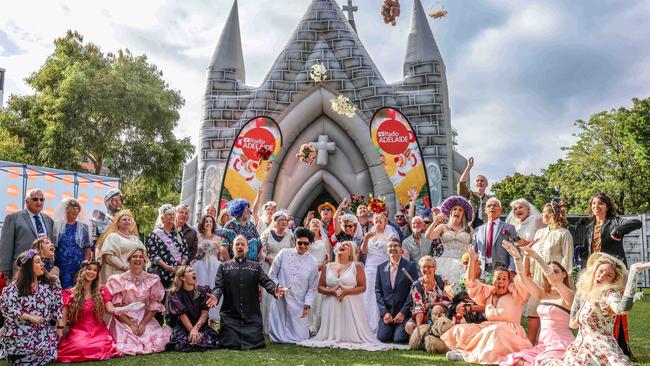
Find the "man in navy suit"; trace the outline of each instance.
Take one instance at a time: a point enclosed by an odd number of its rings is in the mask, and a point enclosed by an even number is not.
[[[403,343],[408,342],[409,336],[405,331],[404,327],[411,314],[410,309],[412,305],[410,293],[411,285],[419,276],[418,266],[414,263],[402,258],[402,250],[401,243],[396,237],[388,241],[387,250],[390,260],[378,266],[375,284],[376,297],[379,309],[380,318],[377,337],[382,342],[388,342]]]
[[[513,243],[521,241],[514,226],[505,222],[501,221],[499,217],[502,212],[501,202],[496,197],[492,197],[487,200],[485,212],[486,219],[484,224],[476,228],[473,239],[473,243],[474,249],[478,252],[481,263],[481,269],[492,274],[494,268],[499,267],[506,267],[513,275],[515,271],[515,265],[514,260],[507,251],[503,248],[502,243],[505,240]]]

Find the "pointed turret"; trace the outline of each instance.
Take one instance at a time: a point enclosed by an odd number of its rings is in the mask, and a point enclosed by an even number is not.
[[[428,22],[427,18],[420,0],[414,0],[411,17],[410,31],[408,37],[404,66],[404,76],[408,75],[409,67],[417,63],[431,61],[438,61],[442,62],[442,57],[439,50]]]
[[[215,70],[225,70],[227,69],[234,70],[236,79],[243,83],[245,82],[245,70],[241,39],[238,12],[238,7],[237,0],[235,0],[227,19],[215,50],[209,64],[208,68]]]

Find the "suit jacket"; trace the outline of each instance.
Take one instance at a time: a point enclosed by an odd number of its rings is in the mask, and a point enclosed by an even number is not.
[[[491,196],[484,194],[482,202],[480,197],[474,192],[470,190],[465,182],[457,182],[457,191],[459,195],[469,200],[471,205],[473,209],[473,221],[469,224],[475,229],[484,223],[484,220],[480,220],[478,213],[482,211],[482,215],[485,219],[485,205],[487,201]]]
[[[614,216],[606,218],[601,228],[601,252],[614,256],[627,265],[625,253],[622,242],[623,237],[629,233],[642,227],[642,222],[635,219],[627,219],[617,216]],[[592,253],[592,245],[595,220],[591,219],[586,228],[586,231],[580,251],[584,265],[586,265],[586,260]],[[613,240],[612,235],[622,240]]]
[[[385,313],[389,312],[392,316],[396,316],[400,312],[405,315],[406,320],[410,317],[411,300],[410,291],[413,282],[419,278],[419,270],[417,264],[401,257],[395,280],[395,288],[393,289],[390,282],[390,261],[385,262],[378,266],[375,284],[376,299],[378,304],[380,317],[383,317]],[[412,280],[405,275],[404,271],[408,272]]]
[[[515,265],[514,260],[507,251],[503,248],[502,241],[505,240],[512,240],[518,236],[514,226],[499,219],[499,223],[494,226],[494,230],[497,234],[492,247],[492,263],[494,268],[499,265],[507,267],[511,271],[515,271]],[[479,253],[479,257],[481,260],[481,266],[484,271],[485,265],[487,246],[487,237],[489,230],[489,220],[486,223],[475,229],[473,240],[474,249]],[[508,235],[504,234],[507,230]]]
[[[15,263],[16,258],[23,252],[30,249],[32,244],[38,237],[36,230],[31,220],[31,213],[26,209],[7,215],[3,224],[0,236],[0,272],[12,271],[12,276],[17,270]],[[53,230],[53,220],[48,216],[41,212],[47,234],[51,241],[56,245]]]

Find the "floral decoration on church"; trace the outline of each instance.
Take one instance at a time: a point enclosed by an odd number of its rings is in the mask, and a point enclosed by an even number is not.
[[[366,197],[363,195],[358,196],[353,194],[354,195],[351,195],[349,200],[350,204],[349,203],[349,208],[352,214],[356,214],[357,208],[361,205],[366,205],[367,207]]]
[[[326,80],[327,78],[327,72],[328,72],[324,64],[319,61],[318,61],[310,67],[310,71],[309,74],[311,79],[316,82],[322,82]]]
[[[386,210],[386,206],[384,198],[379,197],[375,197],[371,194],[369,194],[369,197],[367,205],[369,210],[375,213],[384,213]]]
[[[345,116],[349,118],[353,117],[358,110],[358,108],[353,104],[351,102],[348,98],[342,95],[339,95],[331,100],[331,105],[333,110],[337,113]]]
[[[300,146],[298,153],[296,155],[300,162],[310,165],[312,165],[316,158],[317,154],[315,147],[310,143],[308,143]]]
[[[384,0],[380,12],[385,23],[394,26],[396,25],[396,19],[400,14],[400,7],[399,0]]]

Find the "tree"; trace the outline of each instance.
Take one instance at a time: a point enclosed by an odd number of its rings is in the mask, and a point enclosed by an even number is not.
[[[492,190],[496,196],[501,200],[504,206],[519,198],[524,198],[536,206],[539,210],[554,197],[558,196],[558,192],[550,188],[548,180],[545,175],[524,175],[520,173],[516,173],[511,176],[506,176],[503,180],[492,185]]]
[[[625,128],[627,133],[633,146],[642,160],[646,161],[650,161],[650,98],[642,99],[633,98],[633,106],[630,110],[623,108],[619,109],[619,113],[624,114]]]
[[[629,111],[622,109],[594,114],[588,121],[579,120],[574,123],[580,130],[575,136],[579,139],[573,146],[562,148],[567,152],[566,157],[551,165],[543,173],[548,179],[550,186],[558,189],[562,198],[568,205],[570,213],[583,214],[587,211],[588,200],[595,192],[602,191],[611,196],[617,204],[622,213],[636,213],[647,212],[650,208],[650,202],[647,197],[647,193],[650,189],[650,182],[647,178],[650,173],[650,162],[639,159],[634,145],[630,140],[627,127]]]
[[[148,62],[146,56],[134,56],[127,50],[104,54],[97,45],[84,42],[80,33],[68,31],[64,37],[56,39],[54,52],[45,61],[42,67],[30,75],[26,81],[36,92],[32,95],[10,97],[6,110],[0,112],[0,155],[18,161],[55,168],[83,171],[82,163],[90,162],[93,168],[91,173],[113,176],[122,178],[127,206],[137,212],[136,218],[144,229],[153,226],[151,207],[157,208],[160,204],[178,202],[178,192],[174,190],[174,181],[181,173],[183,163],[195,152],[189,138],[177,139],[172,132],[178,123],[180,107],[185,103],[178,91],[169,88],[158,68]]]

